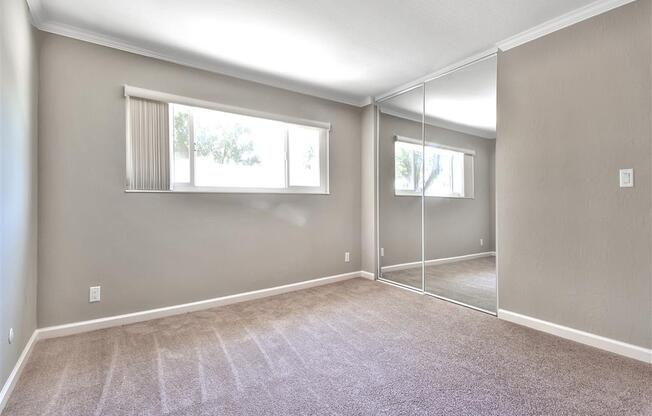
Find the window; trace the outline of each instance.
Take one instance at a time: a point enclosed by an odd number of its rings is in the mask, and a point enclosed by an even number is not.
[[[279,121],[183,105],[173,104],[170,109],[173,122],[174,170],[173,189],[181,189],[190,187],[210,189],[218,191],[246,191],[285,190],[303,192],[326,193],[326,151],[327,130],[321,128],[299,125]]]
[[[430,143],[423,146],[416,140],[404,138],[397,136],[394,149],[395,173],[395,194],[401,196],[420,196],[425,182],[425,196],[463,198],[473,196],[473,158],[472,151],[458,150]],[[425,146],[425,167],[423,158],[424,148]]]
[[[153,183],[152,187],[129,188],[135,190],[160,190],[194,192],[328,193],[328,140],[329,124],[299,120],[291,120],[278,116],[202,102],[198,105],[191,105],[195,100],[137,89],[140,96],[145,95],[145,99],[130,96],[128,132],[128,183]],[[157,172],[167,172],[167,189],[158,189],[158,183],[146,177],[143,181],[129,178],[130,173],[149,172],[154,165]],[[168,112],[168,117],[162,117],[153,111],[159,109],[163,104]],[[166,154],[160,150],[162,141],[170,151]],[[142,152],[144,142],[149,147]],[[143,129],[143,118],[148,122]],[[148,115],[153,112],[156,117]]]

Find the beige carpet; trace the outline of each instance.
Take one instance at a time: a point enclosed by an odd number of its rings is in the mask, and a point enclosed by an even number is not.
[[[492,312],[497,312],[496,305],[496,260],[494,256],[480,258],[450,263],[425,266],[425,291]],[[383,273],[383,277],[388,280],[410,286],[420,290],[422,285],[421,267],[409,269]]]
[[[356,279],[349,281],[265,299],[180,316],[38,342],[3,415],[323,415],[652,415],[652,366],[521,327],[469,309],[376,282]]]

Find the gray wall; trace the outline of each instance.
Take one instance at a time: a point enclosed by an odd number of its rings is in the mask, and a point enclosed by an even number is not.
[[[25,0],[1,0],[0,5],[0,256],[0,388],[2,387],[36,326],[37,230],[37,177],[36,173],[37,155],[37,100],[38,70],[36,32],[31,25]],[[15,341],[10,346],[7,341],[8,331],[12,326],[15,332]]]
[[[227,295],[359,270],[361,265],[360,140],[361,109],[237,79],[196,70],[50,34],[43,34],[41,58],[40,119],[39,286],[38,323],[42,326],[78,321]],[[264,111],[331,122],[330,151],[330,195],[146,194],[124,194],[125,162],[125,129],[124,84]],[[88,287],[102,285],[102,302],[88,304]],[[344,263],[344,251],[351,251],[351,263]]]
[[[640,0],[503,53],[499,56],[497,168],[498,245],[497,250],[500,308],[648,348],[652,347],[651,138],[651,0]],[[635,168],[635,188],[619,189],[618,169]]]
[[[494,251],[492,205],[493,175],[490,171],[493,166],[495,140],[487,139],[430,125],[426,125],[426,139],[440,144],[475,150],[476,154],[474,165],[475,175],[475,197],[470,199],[426,197],[425,206],[425,252],[426,260],[430,260],[490,251]],[[403,196],[394,196],[394,147],[395,135],[399,135],[419,139],[421,135],[421,123],[381,113],[380,118],[379,178],[380,196],[379,216],[380,220],[380,244],[384,249],[383,266],[393,265],[417,261],[421,260],[421,204],[420,197]],[[480,246],[479,239],[484,238],[484,246]]]
[[[363,110],[361,124],[361,216],[361,264],[362,270],[372,273],[376,272],[375,207],[376,203],[375,198],[376,194],[375,167],[375,105],[367,105]]]

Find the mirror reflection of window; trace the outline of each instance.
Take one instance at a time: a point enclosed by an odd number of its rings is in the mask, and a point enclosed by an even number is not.
[[[462,152],[449,150],[426,146],[425,187],[425,196],[452,197],[464,197],[464,155]]]
[[[420,145],[396,141],[395,144],[395,190],[397,195],[420,195],[421,191],[420,183],[421,165],[421,158],[422,149]]]
[[[394,155],[395,173],[395,195],[402,196],[420,196],[425,183],[425,195],[432,197],[462,198],[467,197],[465,193],[465,166],[466,160],[464,152],[443,148],[430,144],[425,146],[425,169],[423,165],[423,146],[398,139],[395,143]],[[424,180],[420,179],[425,172]]]

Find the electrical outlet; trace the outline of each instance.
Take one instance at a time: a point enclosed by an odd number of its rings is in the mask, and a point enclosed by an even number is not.
[[[484,241],[481,237],[480,242],[480,246],[484,246]]]
[[[8,339],[8,343],[11,344],[13,343],[14,339],[14,329],[12,328],[9,329]]]
[[[101,286],[96,286],[94,287],[90,287],[89,290],[89,302],[93,303],[94,302],[100,302],[101,298]]]
[[[344,261],[346,262],[350,262],[350,254],[349,252],[345,252]]]

